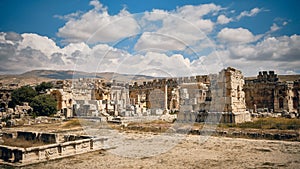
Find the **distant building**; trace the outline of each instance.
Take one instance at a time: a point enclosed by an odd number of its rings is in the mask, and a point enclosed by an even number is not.
[[[268,71],[263,71],[258,74],[257,78],[250,80],[245,80],[246,83],[244,87],[246,102],[246,107],[253,112],[264,111],[279,113],[286,111],[287,112],[294,112],[299,113],[299,109],[300,101],[299,103],[300,87],[300,80],[288,81],[280,81],[277,75],[272,71],[266,72]]]

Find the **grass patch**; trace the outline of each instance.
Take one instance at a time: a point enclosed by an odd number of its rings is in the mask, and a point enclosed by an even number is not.
[[[63,123],[61,127],[64,128],[74,128],[87,126],[92,127],[98,127],[100,124],[88,119],[81,119],[75,118],[70,120],[69,120],[64,123]]]
[[[131,122],[127,125],[129,126],[142,125],[166,125],[171,123],[169,122],[168,122],[161,120],[152,120],[154,121],[144,122]]]
[[[66,122],[61,126],[64,128],[68,128],[77,127],[81,126],[81,123],[79,119],[72,119]]]
[[[219,127],[224,128],[229,128],[233,127],[244,128],[263,129],[269,129],[288,130],[296,130],[300,129],[300,119],[296,119],[280,118],[272,118],[268,117],[270,118],[261,118],[257,119],[252,122],[248,122],[237,124],[220,124]]]

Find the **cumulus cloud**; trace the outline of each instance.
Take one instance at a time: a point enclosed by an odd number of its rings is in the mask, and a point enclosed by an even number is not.
[[[287,61],[291,62],[299,60],[299,55],[300,51],[299,47],[300,43],[300,36],[298,35],[294,35],[290,36],[272,37],[267,37],[255,44],[241,43],[236,44],[232,45],[226,45],[228,46],[224,48],[230,52],[230,57],[235,59],[242,58],[248,60],[260,61],[265,60],[271,60],[275,62],[278,61]],[[228,38],[228,39],[224,38],[227,37],[225,36],[223,37],[222,37],[229,41],[242,42],[247,42],[251,41],[252,37],[253,36],[249,36],[249,38],[244,37],[245,39],[238,40],[234,39],[234,40]],[[239,37],[235,38],[239,39]]]
[[[112,47],[106,44],[100,44],[90,47],[84,43],[72,43],[62,48],[57,47],[57,52],[49,53],[47,47],[51,48],[51,45],[45,45],[46,47],[38,49],[29,47],[30,46],[19,48],[19,42],[15,44],[0,42],[0,73],[11,72],[21,72],[34,69],[74,69],[83,71],[96,72],[109,71],[123,73],[153,75],[184,76],[202,74],[216,73],[225,67],[232,66],[242,70],[246,76],[252,75],[256,75],[259,70],[274,70],[279,73],[287,73],[299,71],[300,35],[291,35],[293,36],[268,37],[255,44],[251,44],[245,43],[227,47],[211,53],[207,55],[204,55],[193,61],[180,54],[173,54],[169,55],[153,51],[148,51],[143,54],[131,54],[126,51]],[[23,41],[27,42],[28,36],[22,35]],[[44,41],[44,37],[40,37],[36,40]],[[46,41],[51,44],[51,39]]]
[[[95,7],[93,9],[83,14],[79,17],[74,19],[69,20],[64,26],[60,28],[57,34],[60,37],[64,38],[65,42],[86,42],[91,43],[104,42],[113,42],[129,36],[134,35],[139,32],[139,26],[136,21],[130,13],[124,9],[119,14],[115,15],[109,15],[106,8],[97,0],[94,0],[89,3]]]
[[[272,23],[274,24],[270,27],[270,32],[274,32],[280,29],[280,28],[276,23]]]
[[[62,19],[63,20],[68,20],[66,21],[74,19],[78,19],[83,13],[82,11],[79,11],[65,15],[61,16],[62,15],[54,15],[54,18]]]
[[[97,0],[92,0],[91,2],[90,0],[90,5],[94,6],[95,8],[95,10],[101,10],[105,9],[106,10],[105,6],[104,8],[103,5]]]
[[[226,43],[237,43],[242,44],[256,41],[257,40],[261,37],[259,36],[254,36],[248,29],[240,28],[232,29],[234,28],[226,28],[228,27],[224,28],[218,33],[217,37],[222,41]]]
[[[50,38],[31,33],[18,34],[11,32],[0,32],[0,72],[21,72],[34,69],[73,69],[91,72],[101,72],[108,71],[121,73],[140,74],[159,76],[187,76],[201,74],[217,73],[224,67],[231,66],[241,69],[246,76],[256,75],[259,70],[268,70],[276,68],[277,73],[284,73],[299,72],[300,35],[272,37],[270,33],[276,31],[286,24],[274,23],[264,35],[256,35],[246,28],[229,28],[222,25],[246,17],[254,16],[263,10],[258,8],[241,12],[239,16],[230,18],[218,12],[223,8],[215,4],[193,5],[182,6],[170,11],[156,9],[133,16],[125,9],[114,15],[109,15],[106,8],[98,0],[94,0],[89,3],[94,7],[85,13],[76,12],[56,18],[66,19],[66,23],[57,33],[66,43],[64,47],[60,47]],[[134,45],[133,52],[108,45],[121,39],[134,35],[128,45]],[[217,33],[216,23],[221,30]],[[217,21],[210,20],[212,15]],[[207,35],[215,38],[209,39]]]
[[[265,39],[261,42],[256,45],[255,47],[257,51],[256,60],[259,59],[278,61],[287,61],[291,62],[299,60],[299,56],[300,50],[299,48],[300,44],[300,36],[298,35],[291,35],[293,36],[288,36],[274,37],[270,37]]]
[[[143,16],[140,22],[144,30],[147,30],[147,32],[155,32],[153,33],[147,33],[142,35],[135,47],[138,49],[144,48],[148,45],[155,48],[159,47],[159,49],[166,50],[181,50],[185,49],[184,46],[190,46],[199,45],[198,42],[207,39],[206,35],[210,33],[214,29],[215,23],[211,20],[203,17],[208,15],[212,15],[222,9],[220,6],[213,4],[205,4],[196,6],[188,5],[176,8],[176,10],[170,11],[159,10],[155,9],[150,12],[146,12]],[[159,34],[160,36],[156,36]]]
[[[137,43],[136,43],[134,48],[138,51],[143,50],[151,50],[149,51],[157,50],[161,51],[176,50],[184,50],[186,46],[183,42],[178,39],[171,37],[167,36],[167,35],[150,32],[146,32],[142,34]]]
[[[0,72],[3,73],[7,72],[18,73],[34,69],[51,69],[68,70],[73,69],[91,72],[107,71],[136,74],[138,72],[148,75],[154,75],[153,73],[163,72],[164,76],[166,73],[176,76],[182,76],[190,74],[190,61],[179,54],[173,54],[169,56],[165,54],[156,52],[147,52],[142,55],[140,54],[133,55],[123,50],[112,47],[106,44],[100,44],[90,47],[84,43],[71,43],[65,47],[61,48],[52,44],[53,41],[42,36],[34,34],[21,34],[20,37],[23,37],[23,41],[19,44],[4,43],[0,43],[0,60],[1,58],[0,67]],[[34,46],[39,43],[44,45],[38,47]],[[56,51],[48,52],[55,47]],[[48,46],[44,44],[48,42]],[[33,38],[35,43],[32,42]]]
[[[58,52],[59,48],[53,40],[45,36],[41,36],[36,34],[30,33],[25,33],[19,36],[23,37],[22,38],[22,41],[20,42],[18,46],[18,50],[20,50],[29,47],[33,49],[43,51],[46,55],[50,55],[55,52]]]
[[[244,11],[240,13],[241,14],[237,16],[238,21],[239,20],[244,17],[251,17],[256,15],[263,10],[259,8],[254,8],[249,11]]]
[[[215,12],[221,10],[221,7],[212,3],[210,4],[205,4],[196,6],[190,5],[186,5],[182,7],[178,8],[177,8],[176,12],[181,16],[184,18],[187,18],[189,20],[195,20],[197,18],[201,18],[206,15],[210,13]]]
[[[6,32],[4,38],[5,36],[5,40],[16,42],[23,40],[23,38],[20,34],[13,32]]]
[[[224,15],[219,15],[217,19],[217,23],[222,24],[226,24],[232,21],[232,19],[227,17]]]
[[[258,71],[265,70],[275,70],[279,74],[284,74],[292,72],[299,72],[300,57],[299,53],[300,53],[299,45],[300,46],[300,35],[285,36],[275,37],[267,36],[255,43],[248,43],[255,41],[257,36],[253,35],[252,33],[242,29],[239,32],[235,29],[224,28],[224,30],[220,32],[218,36],[221,40],[221,43],[217,51],[214,51],[207,55],[200,57],[199,59],[192,62],[191,67],[197,71],[201,65],[205,65],[206,69],[210,72],[214,72],[216,70],[220,70],[220,68],[230,66],[240,69],[247,76],[255,76]]]
[[[128,56],[120,62],[114,70],[116,71],[114,72],[124,72],[132,74],[141,74],[153,76],[153,75],[160,76],[164,76],[175,77],[182,76],[193,75],[194,73],[191,68],[189,59],[185,58],[181,55],[180,54],[176,54],[168,56],[168,55],[162,53],[152,52],[148,52],[143,55],[137,54],[139,55]]]

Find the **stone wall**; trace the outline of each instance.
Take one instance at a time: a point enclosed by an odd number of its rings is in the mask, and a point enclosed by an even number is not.
[[[60,113],[62,115],[66,117],[66,118],[73,117],[73,105],[74,103],[73,98],[73,94],[70,92],[65,91],[62,89],[51,89],[49,92],[49,94],[53,95],[57,101],[57,109]]]
[[[246,80],[246,83],[244,87],[246,103],[247,109],[248,109],[254,112],[258,112],[262,110],[270,112],[278,113],[287,112],[299,112],[299,104],[300,106],[299,97],[299,80],[291,81],[281,81],[273,71],[263,71],[258,74],[257,78],[250,80]]]

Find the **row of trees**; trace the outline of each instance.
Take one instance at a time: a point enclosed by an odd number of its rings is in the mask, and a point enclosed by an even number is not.
[[[34,88],[33,88],[29,86],[23,86],[13,91],[11,95],[11,102],[10,100],[8,107],[13,108],[17,105],[23,105],[24,102],[28,102],[29,104],[33,109],[32,115],[37,116],[50,116],[56,113],[57,111],[56,107],[57,103],[57,102],[54,97],[54,96],[47,94],[43,94],[45,93],[47,89],[49,89],[53,87],[51,83],[47,82],[43,82]]]

